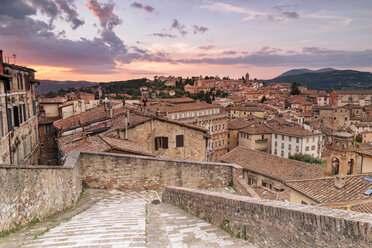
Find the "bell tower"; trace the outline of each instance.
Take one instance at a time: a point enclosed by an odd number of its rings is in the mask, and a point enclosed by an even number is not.
[[[355,138],[353,134],[346,132],[337,132],[337,133],[330,135],[326,137],[326,147],[329,152],[329,155],[327,159],[326,168],[326,174],[330,176],[337,175],[349,175],[358,173],[357,162],[357,155],[355,147]]]

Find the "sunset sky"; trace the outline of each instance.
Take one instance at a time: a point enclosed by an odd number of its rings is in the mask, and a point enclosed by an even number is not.
[[[140,0],[136,1],[116,0],[0,0],[0,46],[6,57],[16,54],[16,63],[36,69],[38,79],[106,81],[119,80],[144,77],[151,78],[155,75],[193,76],[200,75],[212,75],[240,77],[249,72],[252,77],[263,79],[273,78],[286,70],[305,67],[315,69],[326,67],[372,71],[372,0],[366,0],[277,0]]]

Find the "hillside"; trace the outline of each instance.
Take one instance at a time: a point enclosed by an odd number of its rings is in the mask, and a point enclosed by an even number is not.
[[[45,94],[51,92],[57,92],[61,89],[64,89],[76,87],[88,87],[97,85],[99,83],[84,81],[63,81],[45,80],[37,80],[40,81],[40,85],[36,87],[36,94],[40,95],[41,94]]]
[[[333,89],[372,89],[372,73],[368,72],[363,72],[352,70],[334,70],[330,68],[326,68],[316,71],[312,71],[310,72],[293,75],[282,76],[283,74],[271,80],[266,81],[269,82],[287,82],[292,83],[296,82],[306,86],[310,89],[332,90]]]
[[[286,76],[291,76],[303,74],[308,73],[317,73],[333,71],[336,69],[330,68],[325,68],[317,70],[312,70],[305,68],[301,69],[293,69],[286,72],[285,72],[277,77],[275,78],[278,78]]]

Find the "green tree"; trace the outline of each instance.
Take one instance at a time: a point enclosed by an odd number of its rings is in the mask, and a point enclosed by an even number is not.
[[[355,139],[356,143],[362,143],[363,139],[362,136],[359,135],[355,137],[357,138]]]
[[[300,95],[301,92],[300,91],[298,87],[298,84],[295,82],[294,82],[291,87],[291,91],[290,94],[293,95]]]
[[[261,103],[263,103],[267,100],[266,99],[265,95],[264,95],[261,100]]]

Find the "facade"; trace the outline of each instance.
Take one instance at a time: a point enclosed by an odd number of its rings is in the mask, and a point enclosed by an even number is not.
[[[38,122],[37,113],[37,106],[35,94],[35,85],[37,82],[35,79],[35,71],[32,69],[3,62],[2,52],[0,49],[0,132],[1,138],[0,159],[0,163],[13,164],[26,164],[33,165],[38,164],[39,154]]]
[[[166,116],[168,119],[173,120],[187,124],[196,126],[200,128],[207,129],[210,136],[210,139],[208,143],[208,160],[213,161],[217,161],[227,152],[228,142],[228,131],[227,127],[228,123],[228,113],[220,113],[220,106],[203,102],[195,101],[190,102],[187,98],[180,98],[179,102],[176,98],[169,102],[162,102],[151,105],[147,108],[159,115]]]
[[[272,133],[271,129],[262,124],[263,125],[259,125],[245,128],[239,131],[238,138],[238,142],[239,146],[247,147],[248,148],[252,150],[256,150],[270,153],[271,147],[271,140],[272,136],[271,133]]]
[[[257,124],[263,123],[263,120],[259,118],[252,116],[251,116],[244,119],[233,119],[228,121],[228,152],[232,150],[236,147],[238,146],[238,136],[239,130],[241,130],[247,127]]]
[[[293,155],[296,153],[307,154],[312,156],[316,158],[320,158],[322,150],[322,133],[314,133],[304,129],[301,127],[296,125],[288,126],[279,125],[275,125],[271,126],[272,130],[271,154],[287,158],[291,155]]]
[[[254,116],[260,118],[264,118],[266,115],[266,111],[258,107],[254,107],[236,106],[237,107],[232,107],[230,110],[230,116],[233,118],[246,118],[249,116]]]
[[[372,105],[372,90],[336,90],[331,92],[333,96],[335,99],[333,100],[335,105],[340,107],[349,104],[358,104],[362,106],[362,107],[368,105]]]

